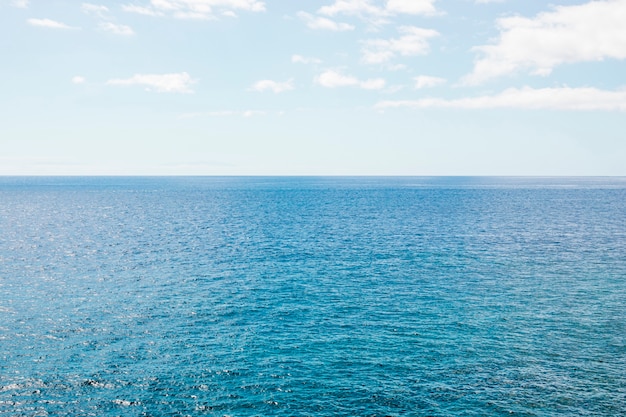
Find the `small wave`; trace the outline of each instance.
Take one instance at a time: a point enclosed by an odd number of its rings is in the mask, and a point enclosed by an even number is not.
[[[115,399],[115,400],[111,401],[115,404],[123,406],[131,406],[140,405],[140,402],[136,401],[132,401],[119,399]]]
[[[114,384],[102,382],[94,380],[89,379],[82,382],[83,387],[84,386],[89,386],[97,388],[105,388],[110,389],[115,388]]]

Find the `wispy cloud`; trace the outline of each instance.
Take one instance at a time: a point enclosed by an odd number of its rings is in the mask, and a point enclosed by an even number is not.
[[[66,30],[71,29],[77,29],[61,22],[45,18],[43,19],[32,18],[27,20],[28,23],[33,26],[38,27],[56,29],[62,29]]]
[[[384,19],[389,16],[401,14],[420,15],[433,15],[438,14],[434,4],[437,0],[387,0],[382,7],[375,4],[375,2],[368,0],[336,0],[330,5],[321,7],[317,12],[323,15],[333,16],[342,14],[356,16],[369,20]]]
[[[360,82],[356,77],[351,76],[342,74],[339,72],[331,70],[328,70],[319,75],[315,78],[315,82],[323,87],[332,88],[350,86],[358,86]]]
[[[87,81],[86,80],[84,77],[80,76],[74,76],[71,80],[73,84],[83,84]]]
[[[164,13],[160,11],[153,8],[133,5],[129,5],[122,5],[122,10],[126,12],[139,14],[149,16],[162,16],[165,14]]]
[[[363,41],[362,56],[362,61],[368,64],[379,64],[387,62],[398,55],[404,56],[421,55],[428,54],[430,47],[429,40],[440,35],[436,30],[420,28],[411,26],[403,26],[398,29],[401,36],[397,38],[387,39],[372,39]]]
[[[134,30],[130,26],[114,23],[112,18],[109,14],[109,8],[103,5],[99,5],[87,3],[83,3],[81,6],[81,10],[86,14],[96,16],[100,21],[98,28],[102,31],[123,36],[130,36],[135,34]]]
[[[414,78],[415,82],[415,88],[418,89],[433,87],[435,87],[446,83],[446,79],[432,76],[421,75]]]
[[[314,15],[300,11],[298,15],[310,28],[340,31],[354,30],[355,26],[350,23],[338,23],[334,20],[328,19],[346,16],[358,19],[367,23],[370,30],[377,31],[383,26],[392,22],[399,15],[419,15],[428,16],[441,14],[435,7],[436,0],[387,0],[383,1],[365,0],[335,0],[330,4],[320,7]]]
[[[476,60],[473,71],[463,79],[464,84],[477,85],[490,79],[528,69],[534,75],[549,75],[554,67],[567,63],[590,61],[600,61],[606,58],[626,59],[626,33],[624,26],[626,15],[626,0],[606,0],[604,1],[593,1],[580,5],[555,7],[553,11],[541,13],[532,19],[520,16],[501,18],[496,22],[501,33],[494,44],[475,47],[474,50],[480,52],[481,57]]]
[[[29,0],[12,0],[11,4],[15,7],[22,8],[27,8],[29,5]]]
[[[249,89],[252,91],[262,92],[267,91],[271,91],[275,93],[279,93],[295,89],[294,88],[292,79],[284,82],[279,82],[271,80],[260,80],[253,84],[253,86]]]
[[[379,90],[385,87],[386,83],[384,79],[380,78],[361,80],[353,76],[345,75],[340,72],[333,70],[328,70],[315,77],[315,83],[326,88],[347,87],[359,87],[363,89],[374,90]]]
[[[102,30],[116,35],[129,36],[134,35],[135,33],[132,28],[126,25],[111,23],[113,22],[102,22],[97,26]]]
[[[88,14],[92,14],[102,18],[104,18],[105,14],[108,13],[109,9],[105,6],[101,5],[97,5],[88,3],[84,3],[81,5],[81,9],[84,13]]]
[[[499,108],[518,109],[535,109],[593,111],[593,110],[610,111],[626,111],[626,90],[610,91],[587,87],[583,88],[571,88],[567,87],[535,89],[526,87],[520,89],[512,88],[495,95],[488,95],[455,99],[429,98],[415,100],[381,101],[374,107],[381,109],[404,107],[413,108],[446,108],[469,109],[495,109]]]
[[[318,11],[321,14],[332,16],[339,14],[356,15],[362,15],[366,14],[379,15],[384,13],[384,9],[374,5],[370,0],[336,0],[330,5],[321,7]]]
[[[305,57],[301,55],[294,54],[291,58],[291,62],[293,63],[312,64],[320,64],[322,61],[320,59],[311,57]]]
[[[309,28],[317,30],[342,31],[349,31],[354,30],[355,26],[345,23],[340,23],[324,17],[316,16],[302,11],[297,13],[297,15],[300,19],[304,21]]]
[[[387,0],[386,7],[387,12],[401,14],[424,15],[433,15],[438,13],[434,5],[435,0]]]
[[[265,2],[257,0],[152,0],[148,3],[123,5],[122,9],[127,12],[137,13],[149,16],[170,16],[181,19],[214,19],[219,15],[233,17],[236,10],[251,12],[260,12],[265,11]]]
[[[167,93],[194,93],[190,86],[196,82],[196,80],[192,79],[188,73],[182,72],[183,73],[159,74],[138,74],[126,79],[112,79],[107,81],[107,85],[122,86],[129,86],[138,85],[145,86],[147,91],[153,91]]]

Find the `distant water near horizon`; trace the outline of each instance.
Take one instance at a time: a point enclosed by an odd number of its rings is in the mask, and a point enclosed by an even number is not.
[[[0,416],[579,416],[626,416],[626,178],[437,177],[0,177]]]

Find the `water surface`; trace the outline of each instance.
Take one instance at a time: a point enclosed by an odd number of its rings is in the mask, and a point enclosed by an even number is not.
[[[187,177],[174,178],[0,177],[0,416],[517,416],[626,416],[626,178],[339,178]]]

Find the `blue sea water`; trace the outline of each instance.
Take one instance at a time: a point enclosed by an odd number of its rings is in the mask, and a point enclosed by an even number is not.
[[[626,416],[626,178],[156,178],[0,177],[0,416]]]

